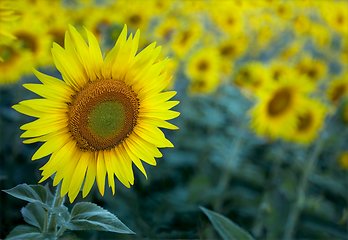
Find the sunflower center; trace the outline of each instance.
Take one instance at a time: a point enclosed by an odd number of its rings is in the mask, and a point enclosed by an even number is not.
[[[15,35],[18,39],[18,40],[23,48],[26,49],[30,50],[31,52],[35,54],[37,53],[39,48],[38,43],[35,37],[31,33],[23,32],[19,32],[15,33]]]
[[[69,124],[70,130],[80,149],[88,151],[98,151],[112,148],[120,143],[130,135],[137,122],[139,103],[134,92],[124,82],[116,80],[101,80],[89,84],[75,96],[71,104],[69,115]]]
[[[106,139],[113,136],[121,131],[125,121],[126,114],[125,109],[121,101],[107,101],[99,103],[90,111],[88,125],[89,129],[97,136],[103,139]]]
[[[298,131],[305,131],[310,128],[311,124],[312,126],[313,119],[311,114],[309,113],[307,113],[302,116],[298,116],[298,120],[299,120],[297,128],[298,128]]]
[[[207,61],[203,60],[199,62],[198,65],[198,69],[201,71],[207,71],[209,67],[209,63]]]
[[[332,96],[332,101],[336,103],[337,102],[339,101],[341,97],[345,94],[346,90],[346,86],[343,84],[341,85],[339,85],[335,88],[334,88]]]
[[[271,100],[268,105],[267,111],[270,116],[276,116],[280,115],[285,112],[288,108],[291,102],[291,94],[288,89],[282,89],[276,93]]]

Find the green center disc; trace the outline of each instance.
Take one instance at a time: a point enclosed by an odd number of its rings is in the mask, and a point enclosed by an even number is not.
[[[125,124],[126,113],[125,109],[123,105],[120,101],[103,101],[92,108],[88,116],[88,126],[92,133],[101,139],[105,139],[110,138],[116,135],[121,131]]]

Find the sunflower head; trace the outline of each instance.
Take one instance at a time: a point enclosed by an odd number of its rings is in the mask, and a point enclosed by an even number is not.
[[[103,60],[97,40],[92,33],[87,30],[88,45],[74,27],[70,26],[65,35],[64,48],[54,43],[52,50],[53,59],[57,68],[62,73],[63,81],[35,71],[36,75],[43,84],[24,84],[25,87],[44,98],[24,101],[12,107],[20,112],[39,119],[24,125],[20,128],[26,130],[21,137],[30,138],[24,143],[44,142],[31,159],[38,159],[51,154],[50,160],[41,168],[43,177],[40,182],[45,180],[55,173],[53,185],[62,182],[61,196],[68,194],[70,201],[74,201],[84,181],[83,196],[87,195],[96,179],[100,193],[104,195],[105,179],[107,174],[109,186],[115,192],[115,176],[127,187],[134,183],[134,177],[132,167],[133,163],[147,176],[141,160],[153,165],[157,164],[154,158],[163,156],[157,148],[173,147],[159,128],[178,129],[167,121],[176,117],[180,114],[169,109],[178,104],[178,101],[169,101],[177,92],[161,92],[171,80],[162,72],[168,60],[156,62],[160,51],[160,47],[155,47],[155,43],[151,44],[141,52],[137,53],[140,35],[139,31],[127,38],[127,27],[125,26],[115,45]]]

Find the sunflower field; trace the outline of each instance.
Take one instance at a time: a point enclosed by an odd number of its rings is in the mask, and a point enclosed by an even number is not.
[[[348,239],[348,1],[341,0],[43,0],[0,0],[0,239],[98,240],[103,239],[248,239],[284,240],[299,239]]]

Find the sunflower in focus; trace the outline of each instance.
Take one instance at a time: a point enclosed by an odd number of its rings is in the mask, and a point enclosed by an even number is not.
[[[170,110],[179,101],[169,101],[177,92],[161,92],[170,82],[165,73],[160,75],[168,60],[155,63],[161,49],[153,43],[137,54],[140,34],[139,30],[127,38],[127,26],[124,27],[115,45],[104,60],[95,36],[87,29],[88,45],[74,27],[70,26],[65,35],[64,49],[59,44],[53,43],[52,53],[55,64],[62,75],[63,81],[36,71],[35,74],[43,84],[27,84],[23,86],[44,98],[23,101],[12,107],[17,111],[39,119],[21,126],[21,129],[26,130],[20,137],[29,138],[23,143],[45,142],[33,155],[32,161],[51,154],[49,161],[39,170],[43,170],[41,182],[47,179],[55,173],[53,185],[61,184],[61,196],[67,194],[72,203],[80,191],[83,182],[83,197],[87,196],[96,178],[100,194],[104,194],[106,174],[114,195],[115,187],[114,175],[127,187],[134,184],[134,177],[132,167],[133,162],[146,177],[145,170],[140,159],[151,165],[156,165],[155,158],[163,156],[157,148],[173,147],[172,143],[168,140],[159,128],[179,129],[165,120],[176,118],[180,113]]]
[[[302,112],[297,115],[297,123],[295,129],[288,129],[291,133],[289,139],[290,140],[304,144],[308,144],[312,142],[318,135],[323,125],[323,120],[325,116],[326,109],[323,105],[316,101],[311,99],[307,99],[307,101],[303,101],[302,106],[303,107]]]
[[[296,79],[292,78],[283,78],[278,82],[268,86],[267,91],[263,91],[259,96],[259,102],[249,112],[252,118],[251,127],[258,135],[267,135],[273,138],[282,137],[288,139],[289,129],[295,129],[297,122],[297,115],[302,112],[302,104],[307,100],[306,96],[312,89],[314,85],[305,78]]]

